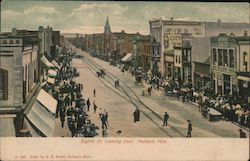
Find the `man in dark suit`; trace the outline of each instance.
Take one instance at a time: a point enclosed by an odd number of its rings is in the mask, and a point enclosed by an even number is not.
[[[192,120],[187,120],[188,124],[188,128],[187,137],[191,137],[192,126],[191,121]]]
[[[168,122],[169,116],[167,112],[166,112],[165,111],[163,123],[163,128],[165,125],[166,127]]]

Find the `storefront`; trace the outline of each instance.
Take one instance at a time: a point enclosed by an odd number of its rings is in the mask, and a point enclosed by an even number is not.
[[[236,74],[238,74],[237,78],[238,80],[239,97],[240,95],[246,103],[247,102],[250,103],[250,73],[248,72],[241,72]]]

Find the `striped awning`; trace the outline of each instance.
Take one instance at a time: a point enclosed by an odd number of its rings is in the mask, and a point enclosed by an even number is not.
[[[34,127],[35,127],[35,130],[38,131],[41,136],[54,136],[55,124],[55,116],[57,104],[57,102],[52,96],[42,89],[41,89],[32,106],[30,110],[27,114],[26,117],[30,124]]]
[[[57,71],[52,69],[49,69],[48,72],[48,77],[49,77],[53,78],[57,76]]]
[[[41,58],[41,62],[43,62],[47,67],[51,68],[55,68],[55,66],[51,63],[49,62],[47,58],[43,55]]]

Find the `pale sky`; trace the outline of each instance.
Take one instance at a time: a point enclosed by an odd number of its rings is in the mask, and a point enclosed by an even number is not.
[[[145,34],[149,34],[149,22],[153,17],[158,18],[162,16],[169,20],[171,16],[175,19],[182,20],[207,21],[217,21],[219,17],[224,22],[249,22],[250,13],[249,11],[250,7],[248,3],[238,3],[192,2],[132,2],[92,1],[85,2],[81,1],[22,1],[6,0],[1,3],[1,32],[11,31],[14,26],[18,29],[24,29],[37,30],[39,25],[45,26],[49,25],[52,26],[54,30],[59,30],[64,33],[102,33],[104,30],[104,24],[108,15],[112,32],[118,32],[122,30],[129,33],[139,32]]]

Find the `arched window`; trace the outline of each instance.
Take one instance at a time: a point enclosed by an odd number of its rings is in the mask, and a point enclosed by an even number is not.
[[[7,100],[8,98],[8,71],[1,68],[0,69],[0,100]]]
[[[7,42],[8,41],[4,40],[3,39],[2,44],[7,44]]]
[[[10,39],[9,44],[13,44],[14,43],[12,39],[11,41]]]
[[[19,40],[16,40],[15,44],[16,42],[16,44],[20,44]]]

